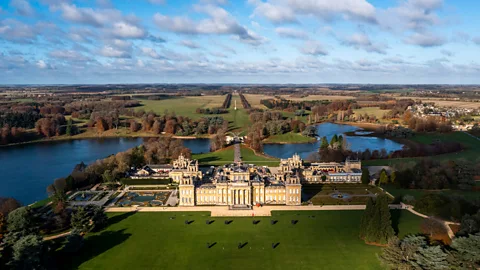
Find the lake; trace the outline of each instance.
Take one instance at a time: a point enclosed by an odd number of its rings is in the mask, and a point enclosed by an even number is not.
[[[378,150],[385,148],[389,152],[403,149],[403,145],[390,140],[381,138],[364,136],[347,136],[343,133],[355,131],[357,135],[370,134],[367,132],[363,132],[362,129],[354,126],[329,123],[324,123],[316,126],[319,138],[326,136],[329,141],[335,134],[342,135],[346,138],[350,150],[355,151],[363,151],[367,149],[374,150]],[[305,159],[311,154],[317,152],[320,146],[320,141],[318,140],[313,143],[291,144],[264,144],[264,152],[269,155],[280,158],[287,158],[291,157],[296,153]]]
[[[63,141],[44,142],[31,144],[19,145],[4,147],[0,147],[0,197],[13,197],[25,204],[29,204],[47,197],[46,188],[54,179],[67,176],[72,171],[74,166],[82,161],[87,164],[97,160],[142,144],[144,140],[143,138],[111,138],[107,139],[90,139]],[[192,140],[183,140],[185,146],[191,149],[193,153],[209,152],[210,143],[208,139],[196,139]]]

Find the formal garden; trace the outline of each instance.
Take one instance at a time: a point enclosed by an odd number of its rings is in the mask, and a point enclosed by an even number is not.
[[[305,204],[322,205],[365,205],[370,197],[375,197],[380,194],[384,194],[384,192],[379,188],[375,186],[360,184],[304,184],[302,187],[302,200]]]

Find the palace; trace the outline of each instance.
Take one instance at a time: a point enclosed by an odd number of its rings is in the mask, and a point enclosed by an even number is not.
[[[170,178],[174,182],[179,184],[179,205],[184,206],[207,205],[222,205],[241,208],[259,204],[282,205],[301,205],[301,194],[302,184],[329,183],[361,183],[361,161],[348,159],[342,163],[312,163],[306,166],[300,156],[296,154],[292,158],[281,159],[279,167],[271,167],[241,164],[241,162],[217,167],[212,166],[204,173],[200,172],[198,161],[186,158],[182,155],[170,165],[148,165],[130,175],[131,178]]]

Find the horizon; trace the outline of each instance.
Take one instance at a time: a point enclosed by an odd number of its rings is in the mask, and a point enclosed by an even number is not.
[[[480,85],[480,61],[476,57],[480,48],[479,19],[474,12],[480,8],[480,3],[469,0],[404,0],[394,1],[366,0],[339,0],[333,5],[324,0],[303,2],[283,0],[194,0],[182,1],[160,0],[124,1],[114,0],[9,0],[0,4],[0,74],[0,85],[11,85],[197,84],[300,85],[333,84],[406,85]]]

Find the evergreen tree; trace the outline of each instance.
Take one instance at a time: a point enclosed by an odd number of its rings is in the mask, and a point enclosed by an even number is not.
[[[440,246],[428,246],[426,247],[420,247],[414,255],[415,261],[412,262],[415,268],[427,270],[432,270],[449,269],[449,265],[447,259],[447,255]]]
[[[368,168],[364,167],[363,169],[362,167],[362,171],[361,182],[366,185],[370,183],[370,176]]]
[[[63,251],[70,253],[74,253],[79,251],[83,245],[84,244],[84,240],[81,234],[81,232],[74,230],[73,230],[67,238],[67,242],[63,248]]]
[[[380,174],[379,185],[383,184],[387,184],[388,182],[388,175],[384,169],[383,168]]]
[[[393,170],[390,176],[390,181],[391,183],[395,183],[396,177],[396,172],[394,171]]]
[[[427,243],[425,237],[421,236],[410,235],[403,238],[405,239],[400,240],[396,237],[391,238],[388,243],[387,247],[383,248],[381,254],[379,258],[382,263],[392,269],[411,269],[414,267],[415,255],[420,247],[426,247]]]
[[[366,208],[364,211],[360,224],[360,232],[359,234],[360,238],[364,239],[366,236],[368,228],[368,226],[372,218],[373,218],[374,210],[375,203],[373,198],[369,198],[368,202],[367,200]]]
[[[388,206],[388,197],[385,195],[380,195],[375,199],[373,210],[373,214],[368,223],[366,228],[365,239],[366,242],[375,243],[386,244],[390,238],[394,236],[394,231],[391,224],[391,217],[390,210]]]
[[[330,146],[329,145],[327,138],[325,136],[321,138],[321,142],[320,149],[326,149]]]
[[[66,134],[67,136],[71,136],[74,135],[72,129],[73,123],[71,118],[67,121]]]
[[[454,249],[452,252],[454,262],[453,264],[462,268],[473,269],[478,269],[480,266],[480,233],[475,235],[469,235],[469,237],[456,237],[453,241],[450,247]]]
[[[9,263],[15,269],[42,269],[42,259],[44,254],[43,239],[40,235],[32,234],[31,235],[27,235],[19,239],[12,247],[12,257]]]
[[[338,136],[336,134],[331,138],[330,145],[332,147],[334,147],[335,144],[338,143]]]
[[[90,219],[89,214],[86,210],[86,209],[82,207],[78,207],[74,213],[72,214],[71,221],[71,226],[74,230],[85,233],[90,231],[91,227]]]

